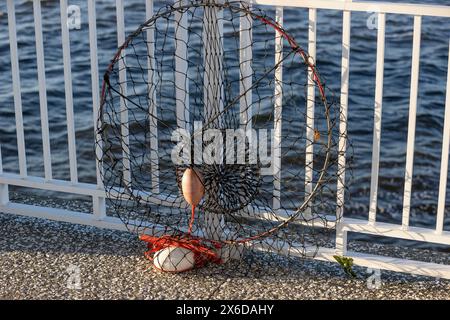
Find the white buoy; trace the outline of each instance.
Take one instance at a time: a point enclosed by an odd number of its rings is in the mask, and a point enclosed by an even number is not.
[[[195,268],[195,257],[194,253],[190,250],[185,248],[179,247],[171,246],[156,252],[153,258],[154,267],[162,271],[171,272],[181,272],[189,270]]]

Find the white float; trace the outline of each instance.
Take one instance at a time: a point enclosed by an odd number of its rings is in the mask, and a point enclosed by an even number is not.
[[[171,246],[166,248],[159,251],[154,254],[153,261],[154,267],[161,271],[172,272],[181,272],[189,270],[194,268],[195,264],[195,257],[194,253],[190,250],[182,247]]]

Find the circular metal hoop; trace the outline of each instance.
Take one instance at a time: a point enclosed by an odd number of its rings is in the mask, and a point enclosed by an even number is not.
[[[244,16],[250,20],[255,21],[271,29],[288,44],[288,51],[284,57],[265,70],[265,74],[254,82],[251,86],[236,96],[228,99],[221,112],[222,115],[232,111],[235,106],[249,90],[255,90],[264,78],[282,65],[282,63],[290,59],[303,66],[314,87],[318,88],[318,93],[322,107],[321,114],[323,118],[324,132],[322,136],[325,141],[322,145],[324,151],[321,155],[321,167],[317,169],[318,175],[312,185],[311,190],[304,198],[303,202],[297,206],[291,215],[259,233],[230,239],[220,240],[224,243],[230,244],[243,243],[267,237],[275,234],[299,217],[311,204],[324,184],[331,180],[327,171],[333,163],[332,152],[336,153],[333,132],[336,119],[331,118],[330,109],[332,104],[328,102],[325,87],[314,62],[295,40],[283,27],[260,11],[250,9],[247,4],[237,1],[218,3],[212,1],[193,1],[185,5],[170,6],[162,9],[133,32],[118,49],[104,75],[101,97],[101,103],[98,126],[101,139],[97,142],[102,144],[116,138],[110,135],[111,129],[105,129],[105,118],[115,118],[108,115],[108,105],[113,101],[112,94],[124,100],[126,104],[142,109],[135,99],[124,93],[121,87],[117,88],[115,84],[111,82],[111,76],[116,76],[119,65],[123,59],[125,51],[134,45],[133,41],[138,41],[146,31],[156,28],[156,23],[162,19],[172,19],[174,14],[182,16],[191,10],[210,8],[229,11],[231,15]],[[138,203],[161,205],[165,202],[156,195],[150,196],[129,188],[125,184],[123,192],[132,200]],[[105,159],[109,156],[104,154],[98,159],[101,166],[102,178],[105,182],[105,187],[110,196],[122,200],[119,189],[109,184],[103,170]],[[228,211],[230,215],[250,204],[239,204]],[[209,127],[221,114],[217,114],[204,123],[203,127]],[[158,123],[164,122],[156,116],[148,114],[149,118]],[[201,129],[192,131],[192,138],[202,133]],[[248,197],[248,201],[252,202],[257,193]],[[170,228],[179,231],[178,226],[174,226]],[[126,224],[131,220],[127,218],[123,220]],[[110,160],[111,163],[117,162],[117,159]],[[148,57],[152,58],[149,52],[147,52]],[[218,209],[225,209],[224,205]]]

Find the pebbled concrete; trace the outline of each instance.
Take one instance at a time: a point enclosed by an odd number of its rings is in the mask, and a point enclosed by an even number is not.
[[[246,263],[235,262],[223,265],[212,265],[182,274],[170,274],[157,272],[150,267],[148,261],[142,256],[146,246],[130,233],[115,231],[0,213],[0,299],[450,299],[450,281],[381,271],[381,287],[377,289],[368,289],[368,276],[366,268],[355,267],[356,279],[347,278],[338,264],[324,262],[273,257],[256,254]],[[412,258],[449,263],[449,253],[421,250],[414,250],[384,245],[372,245],[361,242],[353,245],[352,250],[376,251],[382,254],[404,255],[407,251]],[[68,288],[69,275],[79,267],[81,288]],[[65,204],[82,210],[88,204],[78,201],[70,201]],[[34,198],[33,202],[48,205],[54,200]]]

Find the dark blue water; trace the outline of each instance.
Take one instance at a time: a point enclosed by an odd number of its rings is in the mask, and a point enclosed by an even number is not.
[[[450,19],[423,17],[421,57],[415,157],[414,162],[412,212],[411,225],[433,226],[435,222],[444,116],[446,73],[450,32]],[[387,15],[384,98],[383,103],[378,219],[382,221],[400,222],[401,218],[407,132],[413,24],[413,17],[400,15]],[[348,215],[366,217],[368,210],[372,146],[373,113],[375,82],[376,40],[377,29],[367,28],[367,20],[372,13],[352,13],[349,115],[349,134],[354,150],[353,180],[350,191],[351,197],[345,210]],[[54,178],[69,179],[66,122],[59,12],[59,1],[42,1],[45,58],[53,172]],[[81,182],[95,182],[95,167],[93,150],[92,103],[88,37],[87,0],[70,0],[69,4],[79,5],[81,9],[82,29],[70,31],[75,118],[79,177]],[[42,146],[32,1],[15,1],[23,108],[29,175],[43,176]],[[18,172],[8,35],[6,4],[2,0],[0,7],[0,135],[4,170],[8,172]],[[327,79],[327,84],[339,93],[340,79],[342,12],[321,9],[318,13],[318,32],[317,63],[323,77]],[[100,73],[104,71],[117,46],[116,33],[115,0],[97,0],[98,53]],[[307,48],[307,9],[286,9],[284,14],[285,26],[303,47]],[[145,0],[126,0],[125,5],[125,20],[127,33],[131,32],[145,20]],[[450,200],[448,195],[446,229],[450,230]],[[422,3],[445,4],[445,1],[422,1]]]

